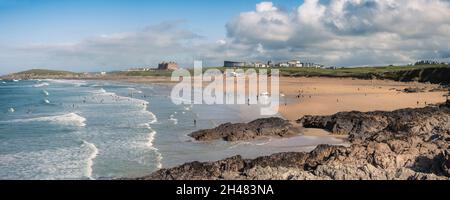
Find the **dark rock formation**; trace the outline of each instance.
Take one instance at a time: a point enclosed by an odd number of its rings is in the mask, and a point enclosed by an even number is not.
[[[420,136],[424,139],[430,139],[438,133],[444,132],[450,128],[450,114],[449,101],[445,104],[423,108],[411,109],[412,108],[398,110],[391,112],[385,112],[381,111],[364,113],[360,112],[344,112],[329,116],[306,116],[296,122],[301,124],[306,128],[321,128],[336,134],[349,135],[351,141],[355,140],[384,141],[397,138],[408,138],[414,136]]]
[[[289,121],[279,118],[266,118],[264,119],[258,119],[254,121],[247,123],[238,123],[234,124],[230,123],[223,124],[213,129],[201,130],[190,134],[190,136],[197,140],[206,141],[222,139],[227,141],[249,140],[264,137],[285,137],[294,135],[299,133],[299,130],[294,127]]]
[[[350,147],[321,145],[311,152],[305,153],[295,152],[275,154],[254,159],[247,159],[237,156],[214,162],[192,162],[170,169],[162,169],[148,176],[138,179],[161,179],[168,180],[179,179],[183,180],[190,179],[257,179],[261,180],[270,179],[298,179],[303,180],[308,179],[357,180],[361,179],[368,180],[411,180],[450,179],[450,163],[449,158],[450,147],[449,143],[450,133],[450,115],[449,110],[450,102],[441,105],[418,109],[404,109],[391,112],[344,112],[329,116],[306,116],[298,121],[307,127],[322,128],[338,134],[350,134]]]
[[[450,84],[450,68],[448,67],[427,67],[429,68],[424,68],[402,71],[388,72],[381,74],[376,77],[381,78],[388,79],[405,82],[415,81],[424,82],[428,82],[436,84]]]
[[[410,87],[406,88],[403,90],[403,92],[408,93],[416,93],[425,92],[426,90],[426,88],[420,88],[414,87],[416,88]]]

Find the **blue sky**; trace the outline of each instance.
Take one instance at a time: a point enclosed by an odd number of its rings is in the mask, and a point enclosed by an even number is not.
[[[224,1],[210,0],[158,0],[52,0],[0,0],[0,41],[4,44],[17,44],[76,41],[90,36],[120,32],[135,31],[147,26],[165,21],[180,20],[186,20],[188,27],[202,35],[212,38],[220,38],[226,34],[225,25],[233,16],[247,10],[252,10],[259,1],[251,0],[228,0]],[[283,6],[291,8],[300,1],[280,0],[276,2]]]
[[[298,0],[277,0],[269,1],[247,0],[61,0],[0,0],[0,74],[4,74],[34,68],[63,69],[77,71],[115,70],[143,66],[156,66],[158,62],[165,60],[174,60],[184,67],[189,67],[194,59],[202,59],[207,66],[217,66],[222,64],[224,60],[267,61],[280,61],[293,59],[335,66],[359,66],[409,63],[421,59],[437,59],[450,57],[450,1],[446,0]]]

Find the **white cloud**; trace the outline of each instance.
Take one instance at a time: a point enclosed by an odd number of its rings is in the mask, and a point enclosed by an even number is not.
[[[207,65],[221,65],[224,60],[250,60],[254,61],[283,60],[298,58],[310,62],[316,62],[324,64],[345,66],[408,63],[420,59],[429,59],[443,57],[450,57],[450,1],[446,0],[307,0],[290,10],[280,9],[271,2],[263,2],[256,5],[254,10],[238,14],[226,24],[227,36],[216,40],[200,36],[186,29],[180,21],[165,22],[134,32],[106,34],[76,42],[57,44],[37,44],[20,48],[0,48],[1,65],[16,66],[26,68],[37,67],[74,69],[86,71],[96,71],[100,69],[123,68],[142,65],[155,65],[162,60],[174,60],[185,66],[190,66],[193,59],[203,59]]]
[[[450,1],[443,0],[329,0],[324,3],[318,0],[306,0],[292,12],[269,8],[275,8],[273,4],[264,2],[265,6],[257,5],[257,10],[243,13],[227,24],[228,35],[234,43],[243,43],[250,46],[256,46],[261,45],[265,47],[264,54],[277,58],[296,57],[332,65],[350,65],[404,63],[411,62],[418,59],[430,59],[439,57],[447,54],[441,52],[449,52],[450,46]]]
[[[275,7],[274,7],[272,3],[264,2],[256,5],[256,11],[245,12],[234,18],[226,25],[228,32],[228,36],[239,42],[252,43],[256,41],[271,42],[280,42],[287,41],[291,36],[293,32],[289,15]]]
[[[274,7],[272,2],[262,2],[256,5],[256,11],[259,12],[263,12],[276,11],[279,9],[275,7]]]
[[[21,67],[28,68],[34,67],[57,68],[67,68],[75,70],[94,71],[100,69],[121,69],[129,67],[150,65],[155,66],[159,62],[163,60],[176,60],[183,64],[187,65],[191,63],[193,49],[196,43],[202,39],[202,37],[188,30],[181,28],[182,22],[177,21],[165,22],[148,27],[140,31],[123,33],[108,34],[104,34],[97,37],[92,37],[76,43],[48,44],[36,44],[24,47],[9,50],[9,57],[4,60],[15,60],[19,57],[25,56],[28,62],[22,62]]]

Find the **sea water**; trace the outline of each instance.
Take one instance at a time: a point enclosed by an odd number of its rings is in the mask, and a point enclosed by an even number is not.
[[[220,141],[210,142],[197,142],[188,137],[189,133],[200,129],[211,128],[226,122],[247,122],[261,117],[256,107],[244,105],[174,105],[170,98],[171,85],[157,84],[147,85],[108,81],[52,80],[20,80],[16,81],[5,81],[0,84],[0,179],[106,179],[126,177],[137,177],[149,174],[161,168],[172,167],[189,161],[212,161],[239,154],[249,158],[278,152],[310,150],[319,143],[339,144],[339,140],[300,136],[293,139],[268,139],[250,142],[241,142],[229,143]]]

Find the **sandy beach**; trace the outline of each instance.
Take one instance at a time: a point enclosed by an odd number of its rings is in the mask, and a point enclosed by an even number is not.
[[[306,115],[330,115],[338,112],[355,111],[367,112],[370,111],[391,111],[404,108],[415,108],[426,107],[427,105],[445,102],[447,92],[443,91],[429,91],[440,86],[435,84],[412,82],[401,82],[389,80],[366,80],[350,78],[307,77],[279,77],[279,83],[280,101],[279,112],[283,117],[291,121],[294,121]],[[134,77],[123,80],[128,82],[146,84],[176,84],[176,82],[172,82],[169,77],[153,77],[149,78],[141,77]],[[409,93],[402,91],[407,88],[419,88],[424,90],[423,92]],[[248,95],[248,82],[246,82],[246,95]],[[233,88],[226,88],[229,90],[237,90],[237,86]],[[204,82],[203,87],[207,86],[210,82]],[[270,84],[268,89],[270,92]]]
[[[404,108],[420,108],[425,107],[430,104],[435,104],[445,102],[447,93],[443,91],[429,91],[439,87],[439,85],[433,84],[413,82],[401,82],[389,80],[366,80],[350,78],[305,77],[280,77],[279,82],[280,101],[279,110],[279,114],[296,125],[295,121],[306,115],[331,115],[339,112],[358,111],[364,112],[375,111],[391,111]],[[157,83],[163,84],[176,83],[167,78],[162,77],[142,78],[137,77],[125,80],[129,82],[154,84]],[[344,139],[348,136],[332,135],[327,131],[320,129],[303,129],[303,134],[308,136],[325,137],[332,137]],[[259,106],[241,106],[240,111],[243,118],[251,118],[258,115],[259,111]],[[408,93],[403,90],[407,88],[419,88],[424,90],[422,92]],[[233,88],[224,88],[224,91],[229,90],[237,90],[237,86]],[[248,97],[248,82],[246,82],[246,94]],[[204,82],[203,87],[207,86],[210,82]],[[268,90],[271,90],[269,85]]]
[[[280,97],[281,104],[279,110],[282,116],[289,120],[294,121],[306,115],[330,115],[338,112],[351,111],[359,111],[363,112],[372,111],[391,111],[404,108],[415,108],[424,107],[428,104],[444,103],[447,97],[443,96],[447,93],[441,91],[435,92],[428,92],[439,85],[420,83],[409,83],[386,80],[362,80],[347,78],[326,78],[318,77],[308,78],[302,77],[298,78],[282,77],[280,80],[280,92],[286,97]],[[410,87],[415,88],[426,88],[425,92],[411,93],[400,91]]]

